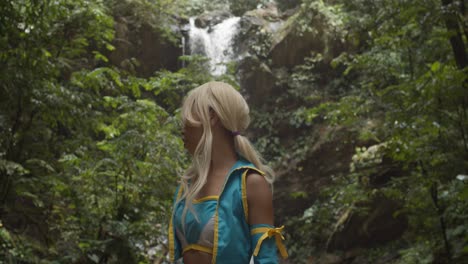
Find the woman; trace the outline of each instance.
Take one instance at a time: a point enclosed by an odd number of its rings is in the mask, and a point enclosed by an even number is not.
[[[273,171],[262,163],[259,156],[243,133],[249,125],[249,108],[243,97],[230,85],[220,82],[209,82],[196,88],[189,93],[182,106],[182,115],[184,126],[183,135],[185,147],[192,156],[192,163],[186,172],[176,190],[174,207],[169,229],[169,245],[171,262],[183,258],[184,264],[204,264],[213,263],[224,264],[229,263],[248,264],[253,254],[255,263],[278,263],[276,250],[279,249],[282,256],[286,258],[287,254],[282,242],[284,238],[281,234],[283,227],[277,229],[273,225],[272,185],[273,179]]]

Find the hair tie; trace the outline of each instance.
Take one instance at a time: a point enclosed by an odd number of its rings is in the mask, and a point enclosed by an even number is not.
[[[234,137],[242,134],[238,131],[231,131],[231,133]]]

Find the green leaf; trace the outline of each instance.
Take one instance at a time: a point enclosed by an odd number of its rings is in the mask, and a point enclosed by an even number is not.
[[[110,51],[114,51],[115,50],[115,46],[111,45],[110,43],[106,43],[106,49]]]
[[[439,61],[434,62],[431,66],[431,70],[432,72],[436,72],[439,71],[440,67],[441,69],[441,65]]]
[[[100,52],[95,51],[93,52],[94,54],[94,58],[98,61],[108,62],[109,61],[107,57],[100,53]]]

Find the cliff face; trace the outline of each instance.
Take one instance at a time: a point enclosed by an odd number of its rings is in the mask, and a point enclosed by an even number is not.
[[[115,38],[113,42],[115,49],[108,54],[109,62],[116,66],[134,73],[141,77],[148,77],[154,74],[156,71],[164,69],[174,71],[180,68],[178,57],[182,55],[182,47],[178,40],[170,40],[167,35],[172,33],[179,41],[182,37],[177,25],[174,25],[173,32],[163,32],[148,24],[144,24],[137,27],[128,21],[123,17],[117,17],[115,25]]]

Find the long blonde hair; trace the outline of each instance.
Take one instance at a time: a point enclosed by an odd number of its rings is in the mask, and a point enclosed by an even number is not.
[[[273,170],[262,162],[262,158],[249,141],[242,133],[246,130],[250,122],[249,112],[249,108],[245,100],[239,92],[230,85],[222,82],[208,82],[190,91],[184,101],[181,112],[183,121],[192,126],[202,126],[203,132],[192,158],[192,163],[183,176],[181,180],[183,192],[178,202],[185,198],[186,204],[181,218],[184,219],[188,208],[194,215],[197,220],[199,219],[193,209],[193,201],[206,182],[211,162],[212,146],[213,137],[210,124],[210,108],[216,113],[224,127],[231,132],[239,132],[239,135],[233,135],[235,149],[238,154],[252,163],[259,169],[265,173],[266,180],[272,185],[274,178],[274,174]]]

